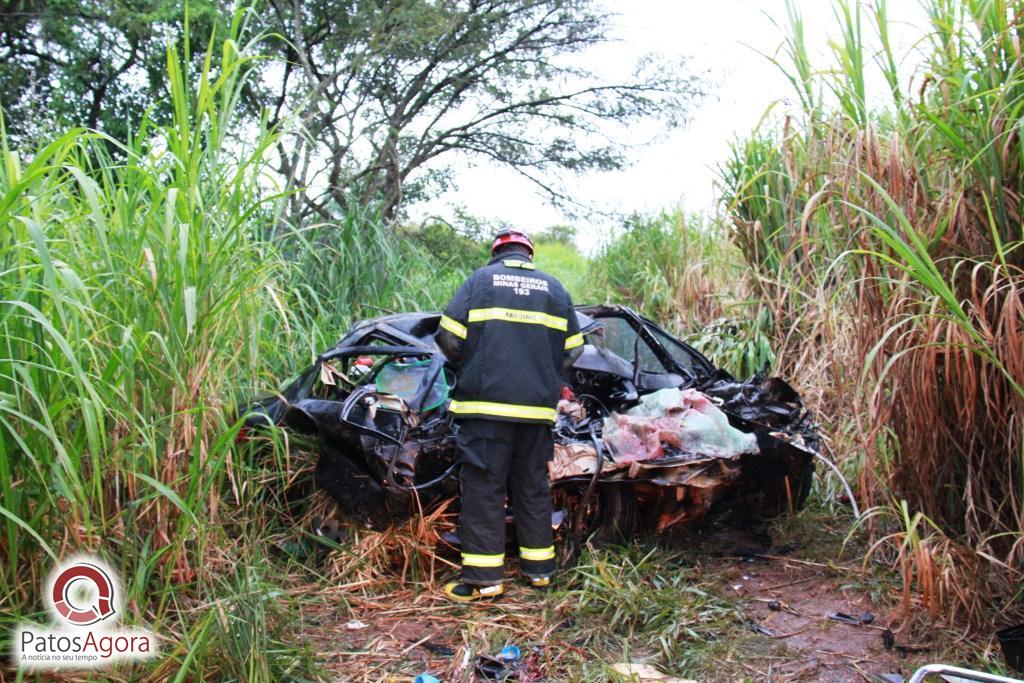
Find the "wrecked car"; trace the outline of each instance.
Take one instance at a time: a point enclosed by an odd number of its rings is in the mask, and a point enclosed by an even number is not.
[[[653,322],[623,305],[578,306],[576,310],[585,344],[567,377],[554,428],[556,449],[549,467],[556,522],[577,539],[624,540],[645,529],[659,532],[698,521],[716,506],[731,502],[744,513],[768,515],[800,508],[809,492],[819,440],[813,418],[796,391],[782,379],[758,375],[741,382]],[[245,424],[250,429],[273,424],[314,438],[319,455],[314,479],[350,517],[378,530],[449,500],[457,503],[459,489],[454,424],[447,408],[457,375],[433,339],[441,316],[437,313],[404,313],[360,322],[278,394],[251,404]]]

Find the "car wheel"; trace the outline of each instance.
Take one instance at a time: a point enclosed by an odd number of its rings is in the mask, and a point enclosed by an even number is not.
[[[637,509],[631,486],[620,484],[606,484],[597,486],[593,492],[585,510],[581,508],[583,490],[580,490],[573,512],[571,527],[580,541],[588,542],[597,547],[618,544],[626,544],[632,541],[637,529]]]

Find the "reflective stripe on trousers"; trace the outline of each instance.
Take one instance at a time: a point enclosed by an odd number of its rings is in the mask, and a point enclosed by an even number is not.
[[[539,548],[541,549],[520,547],[520,556],[523,560],[534,561],[541,561],[553,559],[555,558],[555,550],[553,545],[546,548]]]

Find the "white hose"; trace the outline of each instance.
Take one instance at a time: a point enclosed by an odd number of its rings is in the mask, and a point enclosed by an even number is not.
[[[839,478],[846,492],[855,515],[855,518],[859,520],[861,514],[857,503],[850,486],[840,469],[831,461],[817,452],[813,454],[831,469]]]

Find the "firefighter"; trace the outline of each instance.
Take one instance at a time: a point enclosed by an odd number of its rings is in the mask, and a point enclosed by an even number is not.
[[[552,504],[546,463],[553,457],[553,424],[565,370],[584,345],[570,296],[557,279],[537,269],[533,263],[534,245],[524,232],[504,229],[493,239],[490,262],[470,275],[457,291],[441,317],[437,341],[447,357],[458,367],[456,389],[449,410],[458,424],[456,437],[461,463],[461,511],[459,520],[462,568],[461,581],[448,584],[444,593],[453,600],[464,602],[496,597],[504,593],[505,529],[505,499],[508,492],[515,523],[520,569],[534,588],[548,586],[556,566],[551,522]]]

